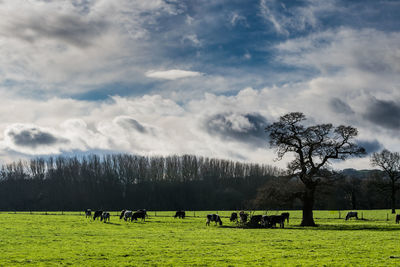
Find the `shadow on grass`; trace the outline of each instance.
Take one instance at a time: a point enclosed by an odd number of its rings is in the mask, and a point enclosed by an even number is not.
[[[336,231],[334,230],[343,231],[354,231],[358,230],[379,231],[400,231],[400,226],[390,225],[381,226],[377,225],[353,224],[347,224],[349,225],[344,224],[334,225],[328,224],[330,225],[321,224],[314,227],[291,226],[287,228],[289,229],[294,230],[329,230]]]
[[[305,227],[297,225],[290,225],[283,228],[266,228],[259,226],[252,227],[248,226],[231,225],[227,225],[219,226],[219,228],[235,229],[264,229],[275,230],[279,229],[284,230],[313,230],[334,231],[358,231],[362,230],[375,231],[383,231],[381,232],[390,231],[400,231],[400,226],[392,225],[379,226],[379,225],[348,224],[348,225],[344,224],[334,225],[330,224],[328,225],[324,224],[320,224],[314,227]]]
[[[120,223],[106,222],[105,224],[118,226],[122,226],[121,225]]]

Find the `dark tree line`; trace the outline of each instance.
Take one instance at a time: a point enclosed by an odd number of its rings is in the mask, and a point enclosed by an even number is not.
[[[315,194],[315,209],[320,210],[349,210],[372,209],[384,209],[391,208],[393,204],[392,191],[392,181],[388,175],[383,171],[376,170],[364,171],[346,170],[335,173],[326,171],[325,176],[320,176],[319,190]],[[300,179],[288,176],[286,177],[278,177],[269,179],[259,190],[253,202],[254,207],[258,209],[274,210],[301,209],[303,205],[301,199],[296,193],[304,189],[304,185]],[[396,190],[396,200],[395,205],[400,207],[400,192]]]
[[[200,210],[231,209],[245,208],[256,193],[258,188],[267,182],[272,177],[282,174],[281,170],[268,165],[250,164],[217,159],[206,158],[189,155],[161,157],[147,157],[123,154],[102,156],[64,157],[37,158],[26,161],[20,161],[8,164],[2,166],[0,174],[0,210],[81,210],[85,208],[116,210],[124,208],[136,209],[143,208],[154,210],[173,210],[177,209]]]

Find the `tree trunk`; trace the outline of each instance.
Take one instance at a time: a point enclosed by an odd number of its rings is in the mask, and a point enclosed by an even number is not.
[[[357,209],[356,200],[356,195],[354,189],[351,193],[351,199],[352,205],[352,209],[355,210]]]
[[[305,190],[303,197],[303,215],[302,219],[301,226],[316,226],[316,225],[313,218],[313,210],[314,200],[315,186],[307,186]]]
[[[395,214],[396,213],[395,209],[396,197],[396,189],[395,184],[392,180],[392,187],[391,198],[392,204],[391,206],[392,210],[392,214]]]

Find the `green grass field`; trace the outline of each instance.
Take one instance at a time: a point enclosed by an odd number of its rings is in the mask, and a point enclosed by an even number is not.
[[[29,265],[46,265],[122,266],[165,265],[223,265],[228,266],[269,265],[300,265],[335,266],[339,265],[376,266],[400,266],[400,225],[394,223],[394,217],[388,210],[361,211],[365,220],[354,220],[346,222],[343,218],[346,213],[341,211],[342,219],[338,219],[339,215],[337,211],[315,211],[315,218],[320,227],[312,228],[299,227],[301,211],[290,211],[291,217],[290,224],[284,229],[249,229],[239,228],[227,218],[223,218],[224,226],[205,226],[205,211],[195,213],[196,217],[188,217],[184,220],[172,218],[173,212],[153,212],[149,212],[150,218],[145,222],[125,222],[116,216],[117,212],[112,212],[111,223],[94,222],[77,213],[48,212],[48,216],[41,213],[0,213],[0,266]],[[230,212],[218,212],[223,216],[229,216]],[[188,216],[193,216],[194,212],[187,212]]]

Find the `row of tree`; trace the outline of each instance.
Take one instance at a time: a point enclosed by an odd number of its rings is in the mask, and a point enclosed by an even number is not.
[[[38,158],[27,161],[14,162],[3,166],[0,173],[0,209],[5,210],[80,210],[87,207],[108,209],[135,208],[144,208],[158,210],[191,209],[234,209],[243,207],[244,202],[254,197],[258,188],[272,177],[281,175],[283,171],[269,165],[249,164],[224,160],[199,157],[190,155],[162,157],[146,157],[123,154],[117,155],[106,155],[102,157],[95,155],[79,157],[51,157],[46,159]]]

